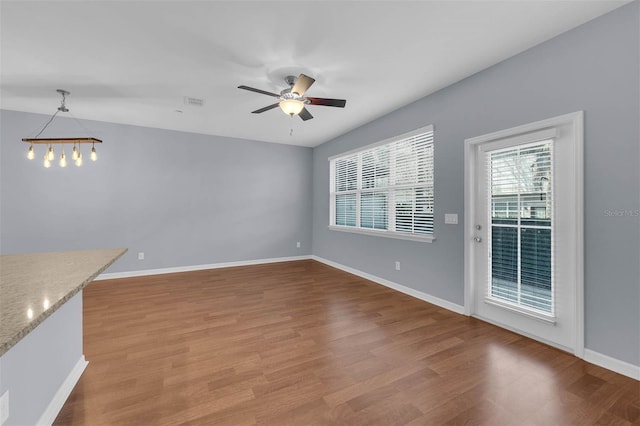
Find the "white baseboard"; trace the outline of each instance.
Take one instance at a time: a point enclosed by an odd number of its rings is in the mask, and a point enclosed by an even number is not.
[[[312,259],[325,264],[344,271],[361,277],[403,293],[454,312],[460,314],[464,314],[464,307],[462,306],[434,296],[393,282],[353,268],[313,255],[310,257]]]
[[[52,425],[76,384],[80,378],[88,363],[83,354],[58,390],[42,415],[36,424],[39,426],[44,425],[48,426]]]
[[[273,263],[311,259],[308,254],[303,256],[283,257],[277,258],[259,259],[243,261],[226,262],[218,263],[176,267],[142,270],[125,272],[109,273],[104,273],[95,278],[94,281],[112,279],[126,278],[173,273],[196,271],[202,270],[244,266]]]
[[[588,362],[634,379],[640,381],[640,366],[635,365],[619,360],[589,349],[584,349],[584,360]]]

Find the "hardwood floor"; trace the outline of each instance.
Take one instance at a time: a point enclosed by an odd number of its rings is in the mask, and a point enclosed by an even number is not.
[[[94,282],[84,289],[84,353],[90,363],[56,420],[55,425],[243,425],[436,425],[445,424],[530,425],[640,424],[640,382],[587,363],[561,351],[472,318],[461,316],[312,260]]]

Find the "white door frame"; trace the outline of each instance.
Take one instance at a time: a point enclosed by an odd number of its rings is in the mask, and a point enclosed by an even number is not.
[[[478,145],[491,141],[506,138],[547,128],[570,124],[574,133],[576,140],[574,152],[575,178],[574,183],[576,190],[572,195],[576,206],[579,212],[584,212],[583,180],[583,112],[580,111],[563,115],[472,138],[465,139],[465,181],[464,236],[465,240],[464,249],[465,262],[464,281],[465,290],[464,295],[464,314],[474,316],[474,297],[478,285],[474,263],[477,245],[473,240],[475,235],[474,222],[476,215],[476,208],[473,198],[475,192],[476,178],[476,155]],[[583,214],[579,214],[575,219],[575,245],[576,265],[574,273],[576,278],[575,305],[575,346],[572,351],[577,357],[584,358],[584,250],[583,246],[584,234]]]

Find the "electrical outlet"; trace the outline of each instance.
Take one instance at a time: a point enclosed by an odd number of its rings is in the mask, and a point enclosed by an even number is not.
[[[9,390],[7,390],[0,398],[0,425],[4,424],[5,422],[9,417]]]
[[[144,252],[138,252],[138,260],[144,260],[145,256]]]
[[[399,261],[395,261],[395,270],[400,270],[400,263]]]
[[[297,242],[296,245],[297,248],[300,248],[301,247],[301,243],[299,242]]]

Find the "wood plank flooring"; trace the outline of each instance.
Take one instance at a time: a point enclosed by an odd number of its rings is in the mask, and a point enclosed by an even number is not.
[[[56,420],[55,425],[429,425],[451,424],[532,425],[640,424],[640,382],[587,363],[561,351],[475,319],[456,314],[312,260],[94,282],[84,289],[84,352],[89,364]]]

